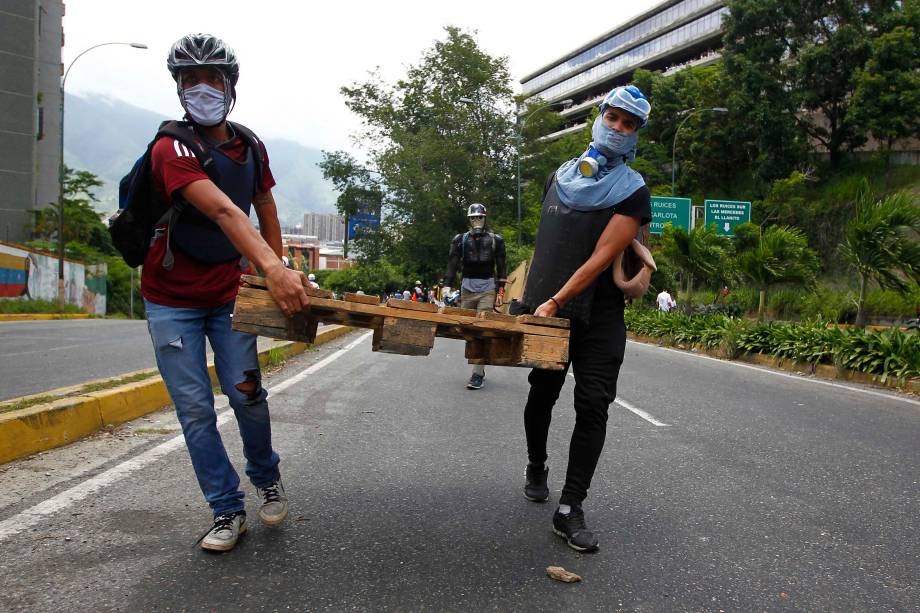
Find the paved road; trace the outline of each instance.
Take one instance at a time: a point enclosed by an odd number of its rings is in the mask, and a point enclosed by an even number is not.
[[[156,366],[155,359],[145,321],[91,319],[0,323],[0,400],[37,393]],[[268,339],[260,339],[260,347],[271,343]]]
[[[275,531],[255,524],[233,553],[210,556],[192,545],[209,521],[180,439],[173,434],[144,434],[151,421],[0,469],[0,609],[91,611],[272,611],[279,610],[470,611],[693,611],[806,610],[903,611],[919,609],[920,402],[862,388],[848,388],[631,342],[619,389],[621,400],[644,417],[619,405],[612,406],[606,447],[585,509],[602,542],[598,554],[576,554],[549,530],[553,504],[530,504],[521,494],[524,454],[520,407],[526,391],[526,370],[490,368],[483,391],[468,392],[462,342],[439,340],[430,358],[371,354],[369,337],[345,351],[355,334],[295,359],[269,380],[276,442],[293,505],[291,520]],[[558,404],[549,444],[552,499],[557,501],[572,420],[571,379]],[[585,577],[581,584],[557,584],[544,576],[545,566],[559,564]],[[231,456],[242,463],[235,425],[222,426]],[[159,428],[176,427],[168,412],[151,422]]]

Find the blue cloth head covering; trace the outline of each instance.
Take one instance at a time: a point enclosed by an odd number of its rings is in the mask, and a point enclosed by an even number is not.
[[[592,127],[593,146],[606,157],[606,164],[600,167],[595,177],[584,177],[579,170],[579,162],[587,155],[587,151],[577,158],[566,162],[556,171],[556,190],[561,201],[570,208],[581,211],[589,211],[606,209],[622,202],[645,184],[641,175],[629,167],[626,162],[635,158],[638,133],[626,134],[609,128],[599,114]]]

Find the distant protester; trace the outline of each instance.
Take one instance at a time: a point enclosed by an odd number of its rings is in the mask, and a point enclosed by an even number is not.
[[[664,289],[656,296],[656,301],[659,311],[664,312],[668,312],[678,305],[666,288]]]
[[[491,311],[502,306],[507,274],[505,244],[502,236],[486,229],[487,210],[483,204],[474,203],[468,207],[467,216],[470,227],[468,232],[456,235],[451,242],[447,272],[442,283],[444,293],[450,293],[451,287],[455,282],[458,271],[462,273],[462,280],[460,290],[460,307],[480,311]],[[471,377],[466,388],[474,391],[480,389],[484,386],[485,368],[481,363],[473,366]]]

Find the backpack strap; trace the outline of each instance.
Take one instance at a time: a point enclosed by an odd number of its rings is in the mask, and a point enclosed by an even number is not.
[[[159,127],[153,142],[157,141],[162,137],[170,137],[181,143],[193,153],[204,171],[213,182],[217,183],[220,178],[209,149],[195,131],[192,124],[184,121],[169,120],[161,123]],[[162,265],[167,271],[172,270],[175,261],[171,248],[171,234],[181,214],[188,204],[178,198],[165,212],[155,224],[157,226],[166,223],[166,244]]]
[[[257,175],[256,180],[257,185],[260,185],[264,169],[265,162],[262,143],[255,133],[245,126],[236,122],[226,121],[255,154],[257,163],[256,168]]]
[[[216,183],[219,176],[209,149],[202,139],[195,131],[193,126],[190,122],[171,120],[161,122],[154,140],[155,141],[164,136],[174,138],[189,149],[195,155],[204,171],[212,181]]]

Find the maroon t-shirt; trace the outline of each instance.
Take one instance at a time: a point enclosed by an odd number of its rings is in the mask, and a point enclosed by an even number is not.
[[[168,272],[162,265],[166,244],[165,224],[157,228],[154,240],[145,259],[141,280],[142,294],[146,300],[164,306],[191,308],[206,308],[218,306],[234,300],[237,294],[241,272],[238,259],[220,263],[207,263],[194,259],[173,245],[174,266]],[[173,138],[164,136],[155,143],[151,153],[152,187],[163,200],[171,203],[178,191],[195,181],[210,180],[193,153]],[[239,136],[220,146],[222,151],[237,162],[245,159],[247,147],[244,141]],[[257,192],[265,193],[276,184],[269,167],[267,153],[262,146],[264,164]]]

